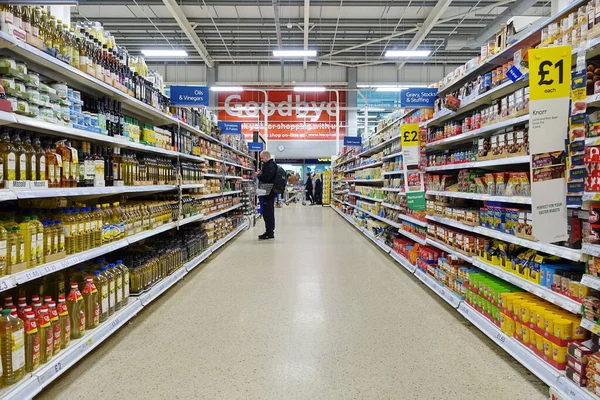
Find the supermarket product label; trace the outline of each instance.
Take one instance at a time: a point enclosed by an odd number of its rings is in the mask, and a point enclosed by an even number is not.
[[[419,145],[420,143],[419,136],[420,130],[418,124],[403,124],[400,129],[400,133],[403,155],[404,166],[416,165],[419,163],[420,149]]]
[[[523,74],[519,69],[517,66],[513,66],[508,70],[506,74],[509,79],[513,82],[515,82],[523,76]]]
[[[552,171],[548,171],[535,176],[532,172],[533,180],[531,184],[532,200],[532,210],[533,236],[542,243],[551,243],[568,239],[567,228],[566,187],[563,173],[562,177],[553,178]]]
[[[531,154],[548,153],[564,150],[569,114],[569,95],[559,98],[553,98],[530,101],[530,117],[529,128],[530,150]]]
[[[539,100],[568,97],[570,94],[570,85],[572,53],[571,46],[560,46],[556,47],[549,47],[529,50],[530,70],[530,100]]]
[[[414,210],[426,210],[425,192],[420,191],[418,192],[406,192],[406,203],[409,209]]]
[[[241,122],[218,121],[218,125],[221,130],[222,135],[223,134],[241,134]]]

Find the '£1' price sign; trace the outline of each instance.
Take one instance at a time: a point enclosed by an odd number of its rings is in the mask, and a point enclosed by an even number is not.
[[[570,96],[571,76],[571,69],[572,53],[571,46],[560,46],[547,48],[533,49],[529,49],[530,73],[530,96],[531,100],[538,100],[565,97]]]

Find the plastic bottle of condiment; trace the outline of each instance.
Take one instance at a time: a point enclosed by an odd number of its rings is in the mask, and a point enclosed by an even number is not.
[[[69,345],[70,341],[70,337],[71,327],[67,304],[64,296],[59,296],[58,300],[57,309],[58,312],[61,331],[61,339],[60,337],[61,345],[61,349],[65,349]]]
[[[42,306],[39,310],[39,312],[37,320],[38,330],[40,334],[40,363],[43,364],[49,361],[52,357],[54,350],[54,346],[53,342],[54,336],[50,319],[49,311],[47,306]]]
[[[39,331],[37,327],[37,321],[33,312],[28,312],[24,315],[25,351],[25,368],[27,372],[31,372],[37,369],[40,363],[40,342]]]
[[[90,245],[94,248],[102,246],[102,213],[97,204],[93,209],[92,216],[92,237]]]
[[[24,238],[22,234],[21,230],[19,226],[15,226],[14,228],[13,226],[13,231],[14,239],[16,244],[17,258],[17,264],[19,264],[27,261],[25,251],[25,247]]]
[[[71,210],[66,210],[63,218],[62,219],[62,223],[65,240],[66,254],[72,254],[76,253],[77,227],[75,220],[72,214]]]
[[[85,315],[83,302],[83,298],[76,282],[71,282],[71,290],[66,300],[71,326],[71,339],[78,339],[85,333]]]
[[[53,354],[56,355],[60,351],[61,347],[61,323],[60,325],[58,310],[56,306],[56,302],[52,301],[48,301],[47,305],[50,317],[50,321],[52,326],[53,338]]]
[[[22,321],[17,317],[12,317],[10,309],[3,309],[0,319],[0,351],[2,366],[2,380],[4,385],[10,385],[15,383],[23,377],[25,370],[25,348],[24,326]]]
[[[98,299],[98,291],[93,281],[93,277],[89,275],[86,279],[86,283],[82,293],[84,301],[85,312],[86,320],[86,329],[93,329],[98,326],[99,322],[100,314],[100,307]]]

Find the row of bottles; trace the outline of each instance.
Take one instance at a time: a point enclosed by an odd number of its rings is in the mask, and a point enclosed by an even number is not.
[[[51,294],[32,294],[28,303],[27,289],[36,288],[36,283],[23,287],[19,294],[17,306],[13,302],[13,296],[9,294],[4,297],[4,306],[0,320],[0,350],[2,385],[10,385],[20,381],[26,372],[33,372],[42,364],[47,363],[62,350],[68,347],[71,339],[81,338],[87,330],[93,330],[116,311],[127,305],[129,296],[129,270],[120,259],[114,264],[107,264],[104,259],[98,259],[93,266],[83,266],[61,273],[56,274],[58,278],[63,277],[61,289],[57,289]],[[70,289],[65,297],[65,281],[69,277],[71,282]],[[45,289],[43,282],[38,288]]]
[[[47,181],[49,188],[96,187],[144,184],[175,184],[177,180],[177,165],[172,163],[171,159],[148,154],[137,154],[131,151],[126,151],[108,146],[92,145],[88,142],[79,143],[63,140],[53,143],[49,140],[42,141],[39,136],[32,136],[23,131],[4,128],[0,134],[0,185],[4,186],[4,181],[24,180]],[[200,168],[198,164],[193,167],[199,172]],[[199,175],[195,173],[195,178],[199,180]]]
[[[82,111],[98,115],[98,116],[104,120],[99,124],[102,128],[106,128],[108,136],[122,136],[125,117],[122,110],[122,102],[105,97],[97,99],[87,96],[82,96]]]

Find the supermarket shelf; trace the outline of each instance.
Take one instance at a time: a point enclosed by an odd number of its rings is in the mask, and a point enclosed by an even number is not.
[[[394,141],[400,139],[399,135],[392,137],[377,145],[369,149],[365,150],[358,155],[359,157],[363,157],[370,156],[370,155],[378,153],[380,151],[385,147]]]
[[[509,127],[529,121],[529,115],[525,115],[519,117],[513,118],[483,127],[482,128],[463,133],[462,134],[442,139],[427,144],[426,148],[433,148],[453,143],[457,143],[470,140],[475,137]]]
[[[374,198],[368,196],[353,192],[349,192],[348,195],[350,196],[354,196],[358,197],[372,201],[377,202],[383,202],[383,200]]]
[[[340,166],[353,161],[357,159],[359,157],[356,155],[354,156],[353,156],[348,159],[341,162],[337,163],[333,166],[333,168],[337,168],[340,167]]]
[[[396,228],[400,228],[400,224],[398,223],[385,218],[372,213],[353,204],[346,202],[345,203],[345,204],[350,206],[361,212],[368,215],[372,217]]]
[[[531,197],[517,196],[494,196],[475,193],[460,192],[448,191],[427,191],[426,194],[429,195],[443,196],[447,197],[469,199],[473,200],[490,201],[511,203],[518,204],[531,204]]]
[[[384,176],[391,175],[403,174],[405,172],[402,170],[396,170],[394,171],[390,171],[382,172],[383,177]]]
[[[444,286],[443,284],[427,274],[427,273],[417,268],[415,271],[415,276],[422,282],[449,304],[456,309],[461,303],[462,299],[456,294],[449,289]]]
[[[570,400],[600,400],[600,397],[597,396],[588,391],[586,387],[579,387],[573,382],[565,376],[561,376],[558,381],[557,386],[555,389],[556,390]]]
[[[399,233],[405,236],[422,245],[425,245],[427,240],[416,235],[403,230],[399,228]]]
[[[587,105],[591,107],[600,107],[600,93],[598,93],[588,96],[587,95],[586,101]]]
[[[60,188],[51,188],[32,190],[14,190],[17,199],[47,198],[50,197],[61,197],[97,195],[108,195],[128,193],[157,192],[168,191],[177,189],[178,185],[150,185],[148,186],[123,186],[101,187]]]
[[[401,156],[403,156],[403,152],[402,151],[398,151],[398,152],[385,156],[382,157],[382,161],[383,159],[384,161],[389,159]]]
[[[432,216],[427,216],[428,219],[450,226],[480,234],[484,236],[490,237],[512,243],[549,254],[575,261],[580,261],[582,258],[582,252],[579,250],[548,244],[525,239],[513,235],[479,226],[474,226],[466,225],[451,219]]]
[[[600,290],[600,278],[588,274],[584,274],[581,281],[581,284],[594,289],[599,290]]]
[[[479,168],[495,166],[501,166],[519,164],[523,164],[530,163],[532,157],[528,156],[521,156],[517,157],[511,157],[491,160],[461,163],[457,164],[453,164],[438,166],[427,167],[425,171],[436,171],[451,170],[469,168]]]
[[[203,188],[204,186],[204,184],[182,184],[181,187],[183,189],[192,189]]]
[[[399,188],[383,187],[384,188],[380,188],[384,191],[394,192],[401,193],[400,195],[405,195],[404,189]]]
[[[355,171],[373,167],[381,166],[384,163],[381,161],[377,161],[379,162],[371,163],[373,164],[364,165],[343,171],[341,172],[346,173],[347,173]]]
[[[385,252],[388,253],[391,251],[391,248],[380,241],[371,233],[357,224],[349,217],[343,213],[335,207],[330,207],[347,221],[372,241]]]
[[[0,391],[0,399],[23,399],[33,397],[63,373],[92,351],[107,338],[136,315],[149,303],[155,299],[184,277],[188,272],[204,260],[217,249],[235,237],[240,232],[248,226],[246,221],[241,226],[199,256],[187,262],[180,268],[158,283],[148,292],[137,298],[131,297],[127,306],[118,311],[94,330],[88,330],[82,338],[73,340],[68,348],[63,350],[48,363],[42,366],[32,374],[30,374],[18,383]]]
[[[414,273],[416,269],[416,266],[410,263],[409,261],[399,254],[392,250],[390,253],[390,256],[401,265],[410,272]]]
[[[427,222],[409,216],[404,214],[399,214],[399,218],[408,222],[410,222],[416,225],[422,226],[423,227],[427,227]]]
[[[385,181],[382,179],[355,179],[353,180],[345,180],[344,182],[350,183],[354,182],[355,183],[382,183]]]
[[[584,192],[583,196],[582,197],[582,201],[600,201],[600,192]]]
[[[205,221],[216,217],[220,215],[224,214],[228,212],[236,209],[244,205],[241,203],[238,204],[224,210],[222,210],[212,214],[206,215],[204,215],[201,219]]]
[[[225,176],[221,174],[203,173],[202,176],[204,178],[214,178],[221,179]]]
[[[490,264],[477,257],[473,257],[472,264],[477,267],[529,292],[574,314],[580,314],[582,305],[578,302],[544,287],[520,277],[510,272],[504,270],[500,267]]]
[[[384,202],[382,202],[382,206],[396,210],[402,211],[403,209],[399,206],[390,203]]]
[[[480,95],[461,100],[461,107],[456,112],[446,109],[430,120],[427,121],[427,126],[443,126],[443,122],[462,115],[482,105],[491,104],[493,100],[500,98],[528,85],[529,83],[528,74],[517,81],[513,82],[509,80],[499,85]]]
[[[452,249],[444,244],[430,238],[426,238],[426,244],[434,246],[443,251],[467,262],[472,263],[472,258],[457,251]]]
[[[596,334],[600,331],[600,325],[596,324],[594,321],[584,318],[582,318],[580,325],[580,326],[593,333]]]
[[[240,176],[230,175],[224,175],[225,179],[226,179],[242,180],[244,178]]]
[[[516,340],[508,336],[504,333],[495,325],[465,302],[462,302],[458,308],[458,312],[487,336],[500,347],[513,357],[547,385],[553,387],[557,385],[561,372],[555,369],[540,358]]]
[[[196,196],[196,198],[203,199],[220,197],[224,197],[225,196],[238,194],[244,192],[241,190],[234,190],[236,191],[231,191],[219,193],[211,194],[207,194],[199,196]]]

